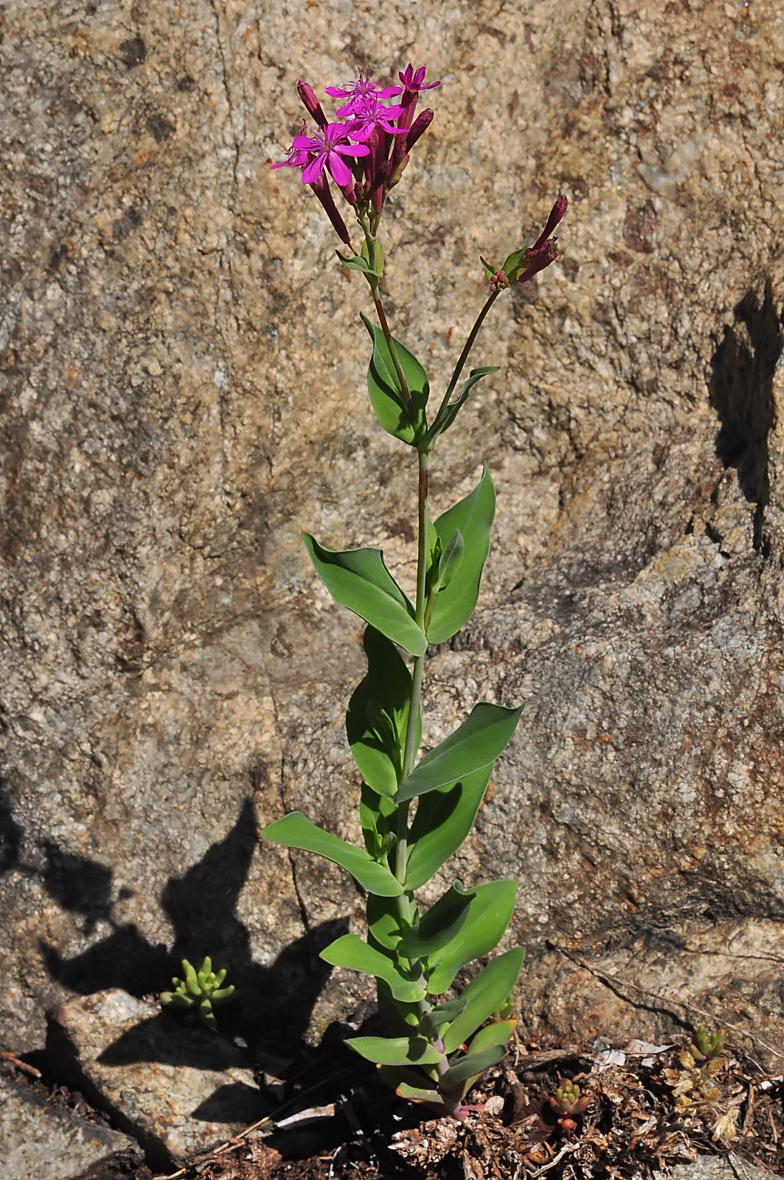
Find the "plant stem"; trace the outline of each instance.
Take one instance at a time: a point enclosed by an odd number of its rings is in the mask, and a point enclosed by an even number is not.
[[[418,455],[419,476],[418,481],[418,542],[415,617],[418,624],[423,627],[426,606],[427,544],[427,507],[429,484],[428,472],[429,458],[427,451],[420,451]],[[402,775],[403,780],[412,772],[418,750],[417,735],[421,706],[421,688],[425,654],[414,659]],[[395,873],[401,884],[405,879],[409,803],[398,805],[397,818],[397,836]]]
[[[373,297],[380,324],[392,358],[407,408],[411,414],[413,423],[413,403],[408,385],[398,354],[396,344],[392,336],[385,313],[377,288],[372,289]]]
[[[489,295],[472,328],[456,364],[449,384],[439,409],[439,413],[448,404],[464,366],[472,349],[481,326],[495,300],[501,292],[499,288]]]

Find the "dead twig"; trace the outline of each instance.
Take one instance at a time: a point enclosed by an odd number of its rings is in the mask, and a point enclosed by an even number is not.
[[[32,1077],[39,1079],[43,1076],[40,1071],[34,1067],[24,1062],[11,1052],[7,1051],[0,1051],[0,1059],[7,1060],[18,1069]]]
[[[208,1162],[229,1150],[240,1145],[252,1133],[263,1127],[273,1131],[277,1125],[277,1119],[284,1111],[300,1102],[310,1093],[324,1086],[326,1081],[321,1081],[301,1092],[284,1104],[276,1112],[276,1118],[266,1116],[243,1130],[240,1134],[205,1153],[199,1153],[187,1160],[184,1166],[177,1171],[167,1175],[154,1175],[152,1180],[176,1180],[184,1175],[196,1163],[202,1164]],[[345,1069],[327,1081],[337,1081],[349,1075],[354,1071]]]

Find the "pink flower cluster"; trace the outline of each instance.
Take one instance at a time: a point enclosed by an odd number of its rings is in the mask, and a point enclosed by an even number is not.
[[[302,168],[302,181],[311,186],[321,202],[341,240],[348,245],[351,237],[335,204],[326,174],[332,177],[348,204],[354,207],[360,218],[369,212],[376,216],[380,213],[386,194],[399,180],[413,147],[432,121],[433,111],[427,108],[414,120],[419,92],[439,86],[439,82],[425,83],[425,66],[416,69],[410,64],[398,75],[402,85],[383,88],[360,72],[357,80],[344,87],[328,86],[325,92],[332,97],[345,100],[337,110],[337,121],[328,120],[312,88],[301,80],[297,87],[301,101],[317,125],[317,130],[309,136],[304,123],[301,133],[294,138],[285,160],[271,164],[272,169],[286,166]],[[383,101],[399,96],[401,101],[389,106]]]

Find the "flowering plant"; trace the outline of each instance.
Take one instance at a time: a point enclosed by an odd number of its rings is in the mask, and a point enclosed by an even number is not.
[[[347,253],[337,253],[344,266],[360,272],[368,283],[379,322],[362,317],[373,344],[367,379],[370,402],[383,429],[415,451],[418,467],[418,530],[416,596],[413,603],[391,576],[378,549],[329,550],[307,533],[303,537],[314,567],[336,601],[352,610],[368,624],[363,637],[368,671],[350,698],[346,718],[347,741],[363,778],[358,813],[366,847],[352,846],[294,811],[268,826],[263,834],[280,844],[318,854],[344,867],[367,893],[367,940],[348,933],[321,952],[327,963],[373,974],[377,982],[379,1009],[389,1036],[358,1036],[347,1043],[377,1066],[399,1094],[442,1114],[465,1117],[464,1095],[485,1069],[502,1057],[514,1027],[509,1000],[524,957],[523,947],[511,948],[483,967],[459,996],[447,997],[461,968],[496,948],[512,917],[517,885],[508,879],[465,888],[459,880],[422,913],[415,895],[459,848],[470,831],[496,761],[512,736],[523,708],[480,703],[452,734],[418,761],[422,727],[421,692],[426,647],[449,640],[468,620],[476,606],[495,508],[495,491],[487,466],[474,490],[433,522],[428,511],[428,460],[440,436],[452,426],[476,383],[496,367],[473,368],[455,397],[456,387],[484,319],[501,291],[530,280],[558,256],[553,231],[566,211],[566,197],[558,197],[539,240],[515,250],[499,269],[482,260],[490,288],[433,418],[428,419],[429,379],[418,359],[391,334],[380,289],[385,261],[378,231],[386,197],[399,182],[414,147],[434,118],[429,108],[415,117],[419,94],[441,83],[425,83],[425,69],[408,66],[397,85],[382,88],[364,75],[345,87],[326,87],[327,94],[343,102],[330,122],[310,85],[298,82],[298,93],[317,130],[296,135],[285,160],[271,167],[297,167],[320,201]],[[356,251],[330,184],[330,179],[358,221],[363,241]]]

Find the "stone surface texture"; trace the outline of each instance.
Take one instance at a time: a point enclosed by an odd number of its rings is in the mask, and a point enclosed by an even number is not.
[[[654,1173],[655,1180],[764,1180],[774,1174],[765,1169],[750,1164],[732,1153],[727,1156],[702,1156],[693,1162],[676,1166],[671,1169]]]
[[[214,1146],[263,1116],[265,1104],[248,1066],[247,1056],[231,1042],[204,1028],[194,1028],[117,988],[67,1002],[51,1011],[46,1048],[53,1067],[141,1144],[152,1167],[169,1169],[187,1156]]]
[[[294,172],[270,170],[302,123],[295,82],[344,83],[360,68],[387,79],[411,59],[443,83],[427,97],[437,112],[385,214],[388,308],[395,329],[443,387],[484,294],[478,253],[499,261],[542,223],[559,190],[570,197],[559,263],[504,299],[478,341],[474,364],[498,364],[433,457],[434,511],[470,490],[486,459],[497,483],[499,510],[479,611],[466,630],[427,660],[425,744],[436,744],[479,698],[527,705],[516,737],[497,769],[475,831],[449,870],[468,882],[513,874],[521,883],[512,937],[530,952],[520,1003],[527,1028],[554,1036],[594,1033],[573,1017],[569,991],[579,970],[589,1014],[597,981],[547,942],[643,986],[681,990],[712,1018],[753,1032],[765,1000],[765,1042],[784,1051],[782,996],[766,974],[781,957],[784,908],[784,582],[784,428],[775,412],[782,387],[784,12],[778,0],[509,0],[350,5],[337,0],[7,1],[2,14],[2,227],[0,552],[2,759],[0,910],[6,947],[0,1037],[18,1051],[41,1042],[46,1004],[102,988],[161,989],[172,974],[166,952],[228,960],[243,997],[226,1022],[272,1047],[315,1036],[369,993],[364,981],[318,970],[316,952],[336,931],[361,928],[362,898],[335,866],[256,842],[256,826],[298,807],[339,835],[356,839],[358,779],[342,733],[344,703],[363,670],[359,625],[318,586],[298,536],[306,528],[331,547],[378,543],[404,586],[412,583],[415,476],[410,455],[376,427],[365,394],[364,284],[338,267],[332,229]],[[603,989],[603,1016],[645,1036],[664,1019]],[[694,1016],[670,1004],[671,1025]]]
[[[114,1180],[133,1171],[143,1160],[143,1154],[137,1143],[123,1134],[80,1119],[69,1112],[55,1109],[20,1085],[0,1077],[0,1158],[2,1162],[4,1180],[32,1180],[39,1177],[49,1180]]]

